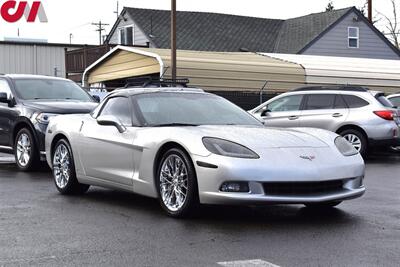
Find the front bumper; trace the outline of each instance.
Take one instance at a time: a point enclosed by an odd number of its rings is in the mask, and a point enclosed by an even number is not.
[[[273,153],[277,161],[269,163],[264,160],[239,159],[229,158],[213,155],[206,157],[195,157],[194,159],[199,190],[199,196],[201,204],[219,204],[223,205],[230,204],[239,205],[282,204],[298,204],[317,203],[348,200],[360,197],[365,193],[365,188],[363,182],[365,170],[365,166],[360,156],[346,157],[338,158],[337,162],[331,164],[327,164],[303,160],[299,162],[291,162],[290,158],[284,160],[285,156],[278,153]],[[307,192],[273,193],[267,192],[265,186],[272,183],[281,183],[303,184],[332,182],[335,181],[341,181],[341,186],[328,191],[321,190]],[[227,182],[246,182],[249,186],[249,193],[243,193],[221,192],[221,185]],[[201,166],[197,162],[209,163],[215,165],[214,168]]]
[[[34,125],[36,140],[39,147],[41,161],[45,161],[46,160],[45,143],[45,138],[47,127],[48,125],[38,123],[34,124]]]

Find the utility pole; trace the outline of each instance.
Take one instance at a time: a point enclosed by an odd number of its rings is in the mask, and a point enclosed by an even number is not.
[[[69,37],[70,44],[72,44],[72,42],[73,34],[71,33],[70,32]]]
[[[177,68],[176,63],[177,65],[176,54],[176,0],[171,0],[171,62],[172,76],[172,80],[175,81],[176,81],[177,75]]]
[[[368,0],[368,18],[371,23],[373,23],[372,7],[372,0]]]
[[[118,20],[119,14],[119,1],[117,1],[117,7],[116,11],[113,12],[116,14]]]
[[[103,44],[102,43],[102,32],[106,30],[105,29],[103,26],[107,26],[110,24],[102,23],[101,21],[101,20],[97,23],[92,23],[92,25],[97,26],[96,32],[97,30],[99,33],[99,45]]]

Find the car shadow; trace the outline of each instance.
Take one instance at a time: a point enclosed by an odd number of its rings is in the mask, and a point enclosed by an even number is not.
[[[226,229],[230,226],[236,229],[239,225],[248,228],[252,226],[256,227],[268,225],[269,227],[294,226],[322,226],[325,228],[332,226],[354,224],[358,222],[360,218],[339,208],[341,207],[323,210],[307,208],[301,205],[271,205],[260,207],[234,206],[224,206],[202,205],[196,208],[195,212],[187,218],[183,219],[174,219],[167,216],[160,207],[158,200],[124,192],[96,188],[92,188],[89,192],[82,196],[76,196],[82,200],[91,202],[91,205],[100,205],[106,207],[111,210],[118,210],[128,218],[136,218],[140,216],[148,217],[162,221],[171,221],[184,224],[185,226],[208,227],[212,225],[216,228]]]

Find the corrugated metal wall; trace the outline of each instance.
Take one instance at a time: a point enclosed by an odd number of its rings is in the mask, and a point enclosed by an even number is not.
[[[51,76],[55,76],[55,68],[57,68],[57,77],[65,77],[65,54],[64,47],[60,46],[40,45],[26,44],[28,45],[20,44],[0,44],[0,73],[13,74],[34,74]]]
[[[305,82],[305,71],[300,65],[253,53],[215,52],[186,51],[177,50],[177,70],[180,77],[190,78],[190,86],[197,87],[210,91],[248,91],[259,92],[267,80],[268,82],[265,91],[272,92],[281,92],[304,86]],[[116,48],[108,54],[101,60],[87,69],[86,73],[85,82],[90,84],[109,81],[119,79],[150,75],[160,72],[161,64],[165,72],[164,77],[168,78],[171,76],[170,59],[170,49],[156,49],[146,48],[136,49],[121,46]],[[156,61],[157,56],[160,62]]]
[[[384,91],[388,93],[398,92],[400,88],[400,60],[369,59],[365,58],[336,57],[324,56],[294,55],[290,54],[265,54],[271,57],[295,63],[303,66],[305,70],[307,85],[329,85],[346,84],[364,86],[374,90]]]

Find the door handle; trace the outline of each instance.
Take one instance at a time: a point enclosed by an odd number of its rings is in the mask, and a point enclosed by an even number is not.
[[[289,120],[296,120],[300,117],[296,116],[289,116],[289,118],[288,116]]]
[[[334,118],[338,118],[343,116],[343,114],[339,113],[335,113],[332,115]]]

